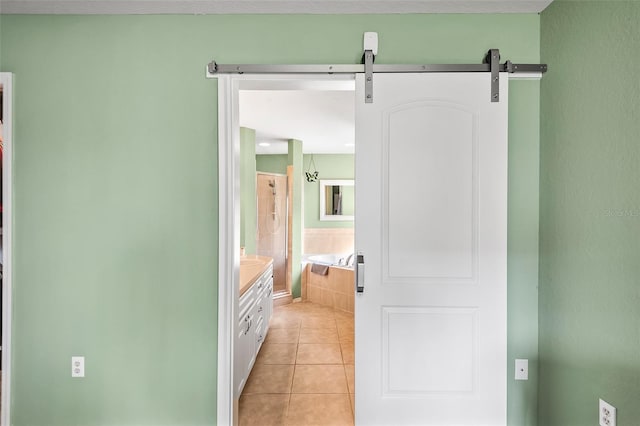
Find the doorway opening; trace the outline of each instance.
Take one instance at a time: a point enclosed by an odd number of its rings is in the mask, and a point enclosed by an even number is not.
[[[276,307],[270,320],[258,314],[252,316],[260,332],[267,331],[256,343],[254,359],[242,348],[233,361],[249,363],[250,367],[241,369],[238,391],[238,420],[240,424],[352,424],[354,417],[354,302],[353,289],[354,217],[354,147],[355,143],[354,90],[241,90],[239,108],[240,130],[240,156],[241,240],[245,246],[245,257],[254,254],[273,259],[273,303]],[[254,208],[249,198],[256,199],[257,211],[254,233],[250,209]],[[246,296],[241,296],[240,306],[245,306]],[[255,150],[255,167],[251,157]],[[241,258],[241,275],[245,267]]]
[[[321,178],[353,180],[354,142],[354,76],[337,75],[299,76],[261,76],[241,75],[219,77],[220,185],[220,200],[220,282],[233,282],[227,289],[220,288],[219,346],[218,423],[231,424],[239,421],[241,408],[241,392],[234,388],[235,338],[239,332],[238,283],[241,256],[242,198],[241,177],[248,175],[243,170],[242,138],[240,129],[256,127],[255,150],[256,166],[255,170],[256,230],[255,251],[259,254],[260,238],[265,232],[274,233],[286,224],[287,251],[286,260],[287,278],[284,290],[297,302],[275,307],[270,329],[256,359],[254,368],[291,370],[291,383],[281,398],[287,401],[307,398],[311,395],[292,397],[292,385],[296,369],[301,373],[314,368],[308,358],[311,354],[297,356],[299,350],[330,349],[333,369],[341,369],[344,386],[343,397],[352,420],[353,380],[348,387],[347,374],[353,372],[353,278],[349,279],[345,292],[351,295],[351,323],[347,323],[350,314],[326,303],[314,293],[316,287],[308,286],[307,280],[313,262],[306,256],[333,253],[341,256],[344,263],[353,253],[353,221],[320,221],[320,180],[308,183],[304,174],[313,154],[315,165]],[[324,151],[310,151],[304,135],[288,129],[285,136],[278,136],[245,120],[243,99],[247,93],[272,98],[277,94],[294,95],[306,92],[340,95],[340,92],[351,92],[346,108],[351,110],[351,138],[341,141],[344,153],[331,153],[332,138],[326,138],[320,144]],[[287,360],[287,364],[269,364],[273,351],[289,351],[294,348],[293,357]],[[336,172],[338,154],[349,157],[351,171],[347,175]],[[283,119],[298,125],[304,119],[281,111]],[[305,120],[318,126],[324,125],[318,115],[311,112]],[[346,374],[342,345],[347,349],[351,345],[351,355]],[[295,334],[296,342],[284,343],[281,339],[286,334]],[[251,377],[244,389],[256,391]],[[341,241],[349,240],[347,249],[335,247]],[[274,263],[274,291],[278,290],[276,266]],[[275,110],[272,106],[257,108],[263,112]],[[340,332],[344,337],[350,328],[351,338],[345,337],[340,341]],[[284,186],[277,181],[288,177],[288,183]],[[286,201],[279,197],[284,190],[287,194]],[[340,306],[347,308],[347,295]],[[264,197],[262,213],[260,203],[261,193]],[[285,202],[286,217],[280,213]],[[321,167],[327,161],[331,167]],[[314,312],[302,312],[303,307]],[[299,113],[303,108],[293,106]],[[313,224],[307,217],[315,217]],[[306,313],[312,316],[305,320]]]

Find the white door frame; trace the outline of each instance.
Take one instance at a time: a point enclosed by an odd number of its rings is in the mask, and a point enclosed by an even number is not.
[[[2,201],[3,211],[2,228],[3,266],[2,289],[2,369],[1,401],[0,425],[10,425],[11,391],[11,366],[12,293],[12,176],[13,148],[13,73],[0,72],[0,83],[3,88],[3,128]]]
[[[240,147],[239,136],[239,98],[240,90],[355,90],[354,75],[349,74],[285,75],[223,75],[215,76],[218,80],[218,156],[219,178],[219,235],[218,310],[217,424],[224,425],[237,424],[237,402],[233,387],[235,327],[237,327],[239,266],[240,262],[240,232],[239,217],[240,213],[239,162]]]

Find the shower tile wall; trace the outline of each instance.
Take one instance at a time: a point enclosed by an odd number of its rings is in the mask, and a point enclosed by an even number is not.
[[[286,266],[287,238],[286,234],[287,226],[287,176],[258,173],[256,189],[257,195],[257,254],[272,257],[274,261],[274,292],[286,291]]]

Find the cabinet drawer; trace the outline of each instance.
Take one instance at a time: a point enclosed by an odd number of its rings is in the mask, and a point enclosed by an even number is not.
[[[270,279],[272,279],[273,274],[273,270],[270,266],[256,281],[256,282],[253,287],[255,288],[258,293],[259,293],[263,292],[266,286]]]
[[[238,318],[241,319],[248,314],[251,309],[255,303],[258,293],[253,286],[247,290],[239,300]]]

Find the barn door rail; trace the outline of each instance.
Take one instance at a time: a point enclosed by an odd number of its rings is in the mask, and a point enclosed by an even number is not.
[[[500,53],[498,49],[490,49],[480,64],[374,64],[376,50],[370,49],[365,49],[362,64],[241,64],[219,64],[214,60],[207,64],[207,78],[214,78],[221,74],[341,74],[350,74],[365,73],[365,103],[373,103],[373,93],[374,74],[379,73],[430,73],[483,72],[490,73],[490,102],[499,102],[499,73],[520,74],[528,78],[540,78],[542,74],[547,73],[547,64],[516,64],[508,60],[500,64]]]

